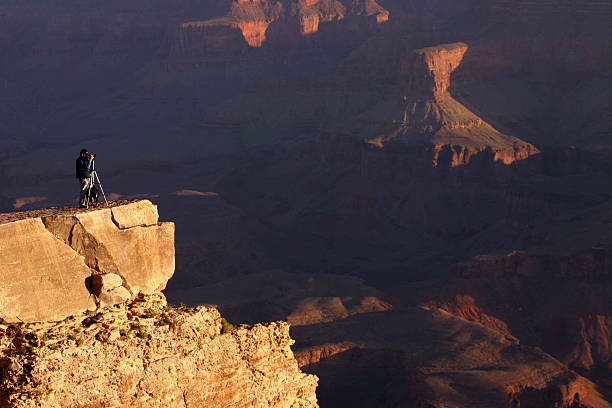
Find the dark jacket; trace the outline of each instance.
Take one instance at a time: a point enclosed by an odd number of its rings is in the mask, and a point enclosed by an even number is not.
[[[87,158],[83,158],[79,156],[76,161],[76,177],[79,179],[85,179],[90,177],[91,171],[91,164]]]

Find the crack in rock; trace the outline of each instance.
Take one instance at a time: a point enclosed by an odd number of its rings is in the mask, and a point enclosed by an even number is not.
[[[97,240],[93,235],[87,232],[78,218],[74,216],[51,216],[42,218],[42,222],[49,231],[58,238],[63,241],[85,259],[86,265],[98,273],[113,273],[121,276],[125,281],[113,259],[104,245]]]

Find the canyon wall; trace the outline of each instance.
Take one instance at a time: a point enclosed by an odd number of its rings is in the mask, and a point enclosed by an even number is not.
[[[385,23],[389,17],[389,12],[373,0],[345,1],[333,0],[283,1],[265,0],[249,1],[239,0],[233,2],[225,15],[206,20],[186,22],[181,25],[181,29],[200,27],[222,26],[241,33],[244,40],[249,46],[257,48],[269,43],[273,46],[284,45],[296,45],[302,37],[318,33],[323,24],[342,21],[346,18],[358,22],[362,20],[376,24]],[[214,31],[208,30],[202,37],[209,36],[217,38],[218,43],[224,38]]]
[[[609,278],[612,271],[612,255],[609,248],[593,248],[587,251],[569,255],[540,255],[514,251],[504,256],[482,256],[456,265],[453,270],[453,277],[446,286],[428,305],[432,307],[439,307],[467,320],[475,321],[507,335],[515,336],[525,343],[540,345],[543,349],[571,367],[584,370],[602,369],[607,370],[612,366],[612,328]]]

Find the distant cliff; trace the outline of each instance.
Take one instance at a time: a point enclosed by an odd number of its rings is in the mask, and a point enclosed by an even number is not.
[[[438,296],[427,306],[442,309],[467,320],[475,321],[506,335],[515,336],[527,344],[536,344],[572,368],[582,370],[609,369],[612,365],[612,319],[610,315],[610,276],[612,272],[612,251],[608,248],[594,248],[580,253],[563,255],[555,254],[548,255],[514,251],[504,256],[480,256],[454,266],[452,278]]]
[[[95,407],[118,406],[143,407],[316,407],[317,377],[301,373],[291,350],[288,324],[280,322],[263,325],[234,327],[223,320],[215,308],[202,306],[194,309],[169,306],[161,292],[174,271],[174,223],[158,223],[157,208],[147,200],[100,209],[86,210],[65,209],[0,215],[0,407]]]
[[[401,58],[397,87],[401,93],[401,97],[395,95],[373,107],[370,111],[357,118],[357,125],[367,130],[369,135],[378,135],[368,140],[371,144],[381,147],[388,142],[398,140],[408,144],[423,144],[429,147],[432,165],[437,166],[449,158],[452,167],[469,164],[477,155],[489,155],[492,161],[500,161],[507,165],[541,153],[535,146],[513,136],[504,134],[496,129],[453,97],[450,91],[452,79],[451,75],[461,64],[470,47],[466,44],[459,42],[418,49]]]

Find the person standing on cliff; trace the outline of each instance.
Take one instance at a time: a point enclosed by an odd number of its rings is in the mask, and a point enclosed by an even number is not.
[[[76,161],[76,176],[79,181],[80,185],[80,195],[79,202],[81,208],[87,207],[85,201],[88,190],[90,186],[91,178],[90,180],[92,162],[94,157],[93,155],[88,153],[87,149],[82,149],[79,156]]]

